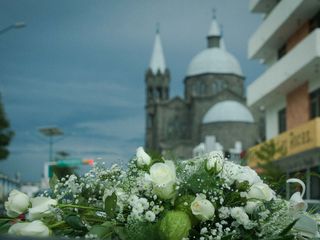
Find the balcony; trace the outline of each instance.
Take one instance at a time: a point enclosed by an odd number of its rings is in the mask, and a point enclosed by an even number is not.
[[[307,152],[307,151],[320,148],[320,116],[308,122],[290,130],[285,132],[270,140],[264,143],[255,146],[249,149],[249,154],[248,165],[253,168],[257,167],[257,164],[262,161],[256,156],[255,152],[259,151],[260,148],[266,143],[270,143],[270,141],[274,141],[274,142],[277,147],[281,147],[284,151],[278,152],[275,156],[275,161],[288,157],[292,157],[301,153]]]
[[[249,41],[248,50],[248,57],[251,59],[262,59],[267,60],[271,57],[276,55],[278,49],[286,42],[289,37],[307,21],[320,10],[320,2],[316,0],[310,0],[306,1],[302,0],[283,0],[278,3],[256,31],[251,37]],[[261,3],[267,1],[251,1],[253,2],[257,2],[255,7],[252,9],[258,8],[259,4],[263,4]]]
[[[248,86],[247,95],[248,106],[259,107],[263,106],[266,107],[270,105],[281,95],[285,95],[307,80],[318,79],[320,72],[320,29],[316,29],[299,43],[299,44],[272,66],[268,69],[256,80]]]
[[[279,1],[280,0],[250,0],[249,5],[249,9],[251,12],[258,13],[269,13]]]

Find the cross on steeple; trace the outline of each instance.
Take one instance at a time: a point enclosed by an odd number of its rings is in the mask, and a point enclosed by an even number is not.
[[[216,8],[213,8],[212,11],[212,18],[215,19],[216,19]]]

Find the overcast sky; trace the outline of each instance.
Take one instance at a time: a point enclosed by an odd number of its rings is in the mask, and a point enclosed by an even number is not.
[[[144,75],[149,63],[153,46],[156,23],[160,23],[160,30],[167,66],[171,72],[171,96],[183,94],[183,82],[187,68],[193,56],[206,47],[206,36],[211,22],[213,6],[217,9],[217,19],[222,26],[227,49],[238,59],[246,76],[246,84],[252,81],[261,73],[263,68],[258,62],[247,59],[247,44],[249,36],[255,31],[261,22],[261,16],[252,14],[248,10],[248,0],[82,0],[1,0],[0,5],[0,29],[18,21],[24,21],[28,24],[26,28],[10,31],[0,35],[0,90],[7,115],[16,134],[10,146],[11,154],[7,160],[0,162],[0,171],[12,176],[19,170],[24,181],[38,181],[41,176],[44,162],[48,160],[48,144],[38,131],[39,127],[56,125],[66,133],[54,146],[55,151],[68,151],[73,157],[93,158],[100,157],[107,162],[126,162],[134,154],[137,147],[144,144],[144,92]]]

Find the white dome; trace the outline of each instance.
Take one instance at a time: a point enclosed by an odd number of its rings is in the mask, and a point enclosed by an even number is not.
[[[192,60],[188,68],[187,72],[187,76],[191,76],[208,73],[214,73],[235,74],[243,77],[243,74],[239,63],[235,57],[229,53],[225,49],[219,48],[207,48],[195,56]]]
[[[202,122],[204,124],[216,122],[244,122],[253,123],[254,121],[253,117],[251,113],[248,109],[247,107],[240,103],[235,101],[227,100],[228,101],[223,101],[218,103],[214,105],[208,110],[203,119]]]

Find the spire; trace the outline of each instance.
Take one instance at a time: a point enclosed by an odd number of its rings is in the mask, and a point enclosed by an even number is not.
[[[213,9],[213,15],[212,20],[207,37],[208,43],[208,48],[217,47],[219,48],[220,47],[220,43],[221,35],[222,35],[220,27],[216,19],[216,11],[217,10]]]
[[[213,8],[212,13],[213,13],[211,25],[208,33],[208,37],[214,36],[218,36],[221,37],[221,31],[218,23],[216,19],[216,10],[217,9]]]
[[[153,51],[151,58],[150,64],[149,66],[154,75],[155,74],[160,70],[160,73],[165,73],[166,68],[164,55],[163,52],[160,36],[160,29],[159,24],[157,24],[156,33]]]

